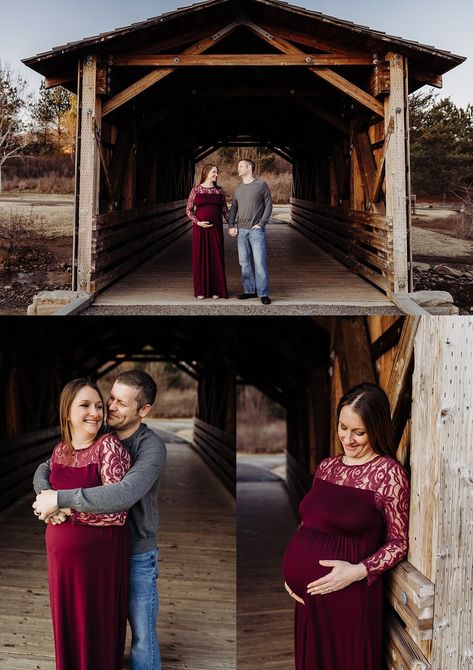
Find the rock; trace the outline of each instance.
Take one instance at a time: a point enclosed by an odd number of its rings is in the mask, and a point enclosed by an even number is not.
[[[462,276],[462,272],[448,266],[449,265],[444,265],[440,264],[442,265],[437,265],[433,267],[433,271],[446,275],[448,275],[456,277],[460,277]]]
[[[415,270],[422,271],[420,272],[428,271],[431,269],[431,265],[430,265],[426,263],[418,262],[414,262],[413,265],[413,269]]]
[[[430,315],[459,315],[459,308],[453,304],[448,304],[440,306],[430,306],[426,308]]]
[[[53,314],[63,306],[69,304],[76,299],[82,297],[87,298],[89,294],[81,291],[59,290],[55,290],[51,291],[42,291],[33,296],[33,302],[27,307],[27,315],[33,316],[44,315],[49,315]]]
[[[407,295],[418,304],[428,310],[433,307],[453,305],[453,297],[448,291],[439,291],[431,290],[433,291],[422,290],[408,293]]]

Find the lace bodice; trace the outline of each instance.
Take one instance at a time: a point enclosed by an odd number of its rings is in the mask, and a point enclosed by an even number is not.
[[[226,221],[228,220],[229,210],[226,203],[226,196],[224,190],[220,186],[212,187],[204,187],[201,183],[192,188],[188,200],[186,210],[187,215],[196,226],[199,220],[195,214],[195,201],[197,194],[206,194],[208,193],[217,195],[221,195],[222,203],[222,214]]]
[[[75,468],[96,465],[99,478],[103,485],[119,482],[124,477],[130,466],[130,456],[119,440],[114,435],[109,433],[101,437],[89,447],[85,449],[74,450],[72,460],[67,457],[65,446],[62,442],[55,446],[51,460],[51,469],[55,464]],[[73,510],[71,517],[73,522],[99,526],[110,525],[122,525],[126,522],[127,512],[104,514],[87,513]]]
[[[334,484],[373,491],[376,505],[384,518],[386,531],[385,536],[385,542],[377,551],[362,562],[368,571],[368,585],[383,572],[392,567],[406,556],[408,544],[409,488],[407,477],[404,469],[398,462],[387,456],[380,455],[368,462],[360,465],[344,465],[341,455],[325,459],[320,464],[316,472],[314,481],[318,478],[329,481]]]

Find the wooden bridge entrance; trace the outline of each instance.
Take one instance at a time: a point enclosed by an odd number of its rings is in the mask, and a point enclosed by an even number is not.
[[[352,273],[346,266],[312,242],[287,223],[274,221],[268,225],[266,236],[272,305],[263,307],[259,300],[239,301],[235,296],[241,292],[241,274],[235,241],[229,236],[225,235],[225,254],[229,300],[196,300],[193,296],[191,260],[191,232],[186,232],[172,244],[96,296],[92,305],[86,309],[85,314],[159,314],[206,315],[291,314],[299,315],[342,314],[397,314],[400,310],[385,294],[361,277]]]
[[[464,60],[459,56],[274,0],[211,0],[127,27],[63,46],[23,61],[45,77],[47,86],[63,85],[78,93],[77,179],[73,287],[96,295],[176,239],[190,227],[183,208],[194,179],[195,165],[220,147],[267,147],[290,163],[293,171],[293,221],[297,228],[355,274],[367,279],[387,296],[407,293],[411,285],[409,234],[409,191],[408,93],[426,84],[441,86],[441,76]],[[364,305],[364,283],[358,301]]]

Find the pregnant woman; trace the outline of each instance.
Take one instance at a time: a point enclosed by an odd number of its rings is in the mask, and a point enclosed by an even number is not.
[[[222,216],[228,219],[228,211],[225,194],[222,188],[217,185],[218,169],[216,165],[206,164],[202,170],[200,183],[193,188],[189,196],[186,211],[193,224],[192,247],[192,259],[194,290],[194,295],[199,299],[210,297],[215,299],[228,297],[225,273],[223,224]]]
[[[65,522],[58,524],[51,518],[46,530],[49,587],[57,670],[122,670],[126,628],[129,559],[129,536],[125,524],[127,513],[95,514],[65,510],[69,517]],[[103,401],[98,387],[85,379],[77,379],[70,382],[63,388],[60,399],[61,440],[54,449],[50,463],[50,483],[54,489],[87,488],[114,483],[121,480],[130,467],[130,456],[115,436],[111,434],[96,437],[104,418]]]
[[[322,460],[317,470],[312,488],[299,505],[301,524],[286,549],[283,568],[287,592],[296,600],[295,621],[295,670],[381,670],[382,605],[383,597],[382,574],[406,556],[407,548],[408,505],[409,497],[407,476],[395,456],[389,402],[383,390],[374,384],[364,383],[353,388],[340,400],[337,410],[338,436],[342,449],[342,454]]]

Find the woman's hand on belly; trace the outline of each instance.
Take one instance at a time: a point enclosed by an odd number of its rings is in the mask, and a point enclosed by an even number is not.
[[[319,560],[320,565],[333,568],[330,573],[319,579],[312,582],[307,585],[307,593],[310,595],[322,595],[345,588],[354,582],[359,581],[367,576],[367,569],[363,563],[353,564],[346,561],[336,560]]]
[[[286,582],[284,584],[286,590],[290,596],[298,602],[304,605],[305,605],[304,600],[294,593],[290,588]]]

